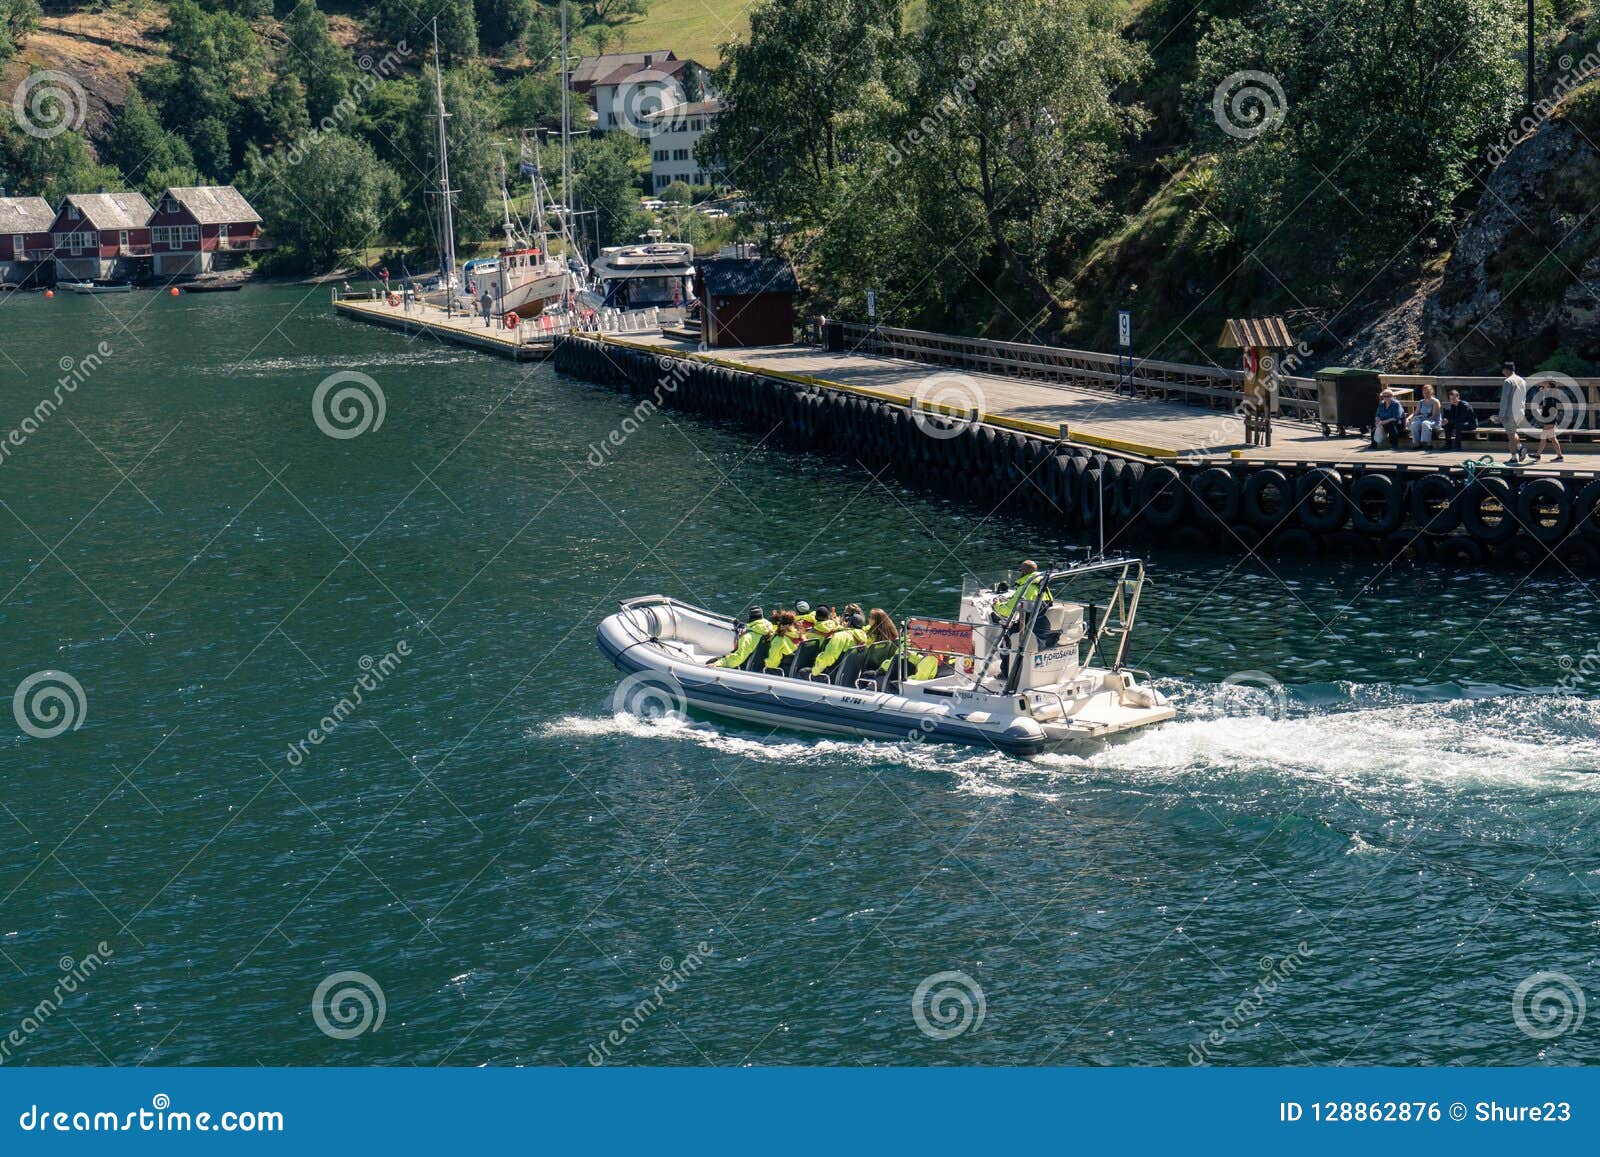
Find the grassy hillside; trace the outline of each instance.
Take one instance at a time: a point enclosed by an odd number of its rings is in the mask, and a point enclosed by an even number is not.
[[[719,46],[724,42],[744,35],[748,27],[746,14],[755,0],[653,0],[646,16],[622,27],[622,48],[634,50],[669,48],[680,57],[693,59],[709,66],[720,62]]]

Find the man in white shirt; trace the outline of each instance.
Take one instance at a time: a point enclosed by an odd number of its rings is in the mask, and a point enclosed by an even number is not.
[[[1519,428],[1523,424],[1527,408],[1527,382],[1516,372],[1514,363],[1507,361],[1502,363],[1501,370],[1505,377],[1503,382],[1498,417],[1499,422],[1506,432],[1509,442],[1510,454],[1507,465],[1521,465],[1526,457],[1521,443]]]

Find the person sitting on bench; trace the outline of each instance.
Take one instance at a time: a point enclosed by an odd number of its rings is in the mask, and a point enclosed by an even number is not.
[[[1374,419],[1372,434],[1372,443],[1374,448],[1382,449],[1386,446],[1393,449],[1398,449],[1401,438],[1405,430],[1405,412],[1391,390],[1386,388],[1382,391]]]

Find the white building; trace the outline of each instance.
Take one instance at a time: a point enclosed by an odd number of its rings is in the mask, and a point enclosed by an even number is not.
[[[687,97],[680,75],[684,62],[673,62],[664,67],[623,68],[595,84],[591,90],[599,129],[605,131],[621,129],[643,136],[648,132],[647,119],[650,115],[683,103]]]
[[[696,148],[700,140],[711,127],[720,108],[718,101],[709,100],[679,104],[651,114],[646,118],[652,155],[651,190],[657,194],[677,180],[690,185],[710,185],[722,183],[721,174],[703,166],[696,156]]]

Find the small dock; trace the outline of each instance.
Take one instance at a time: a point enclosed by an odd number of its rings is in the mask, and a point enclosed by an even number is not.
[[[488,319],[461,311],[450,312],[412,297],[375,290],[334,293],[333,306],[340,315],[417,336],[478,349],[518,361],[541,360],[550,356],[558,337],[574,331],[573,323],[563,318],[539,317],[520,319],[515,327],[506,327],[499,318]],[[658,332],[663,320],[655,309],[628,313],[609,311],[586,322],[586,329],[611,334]]]

